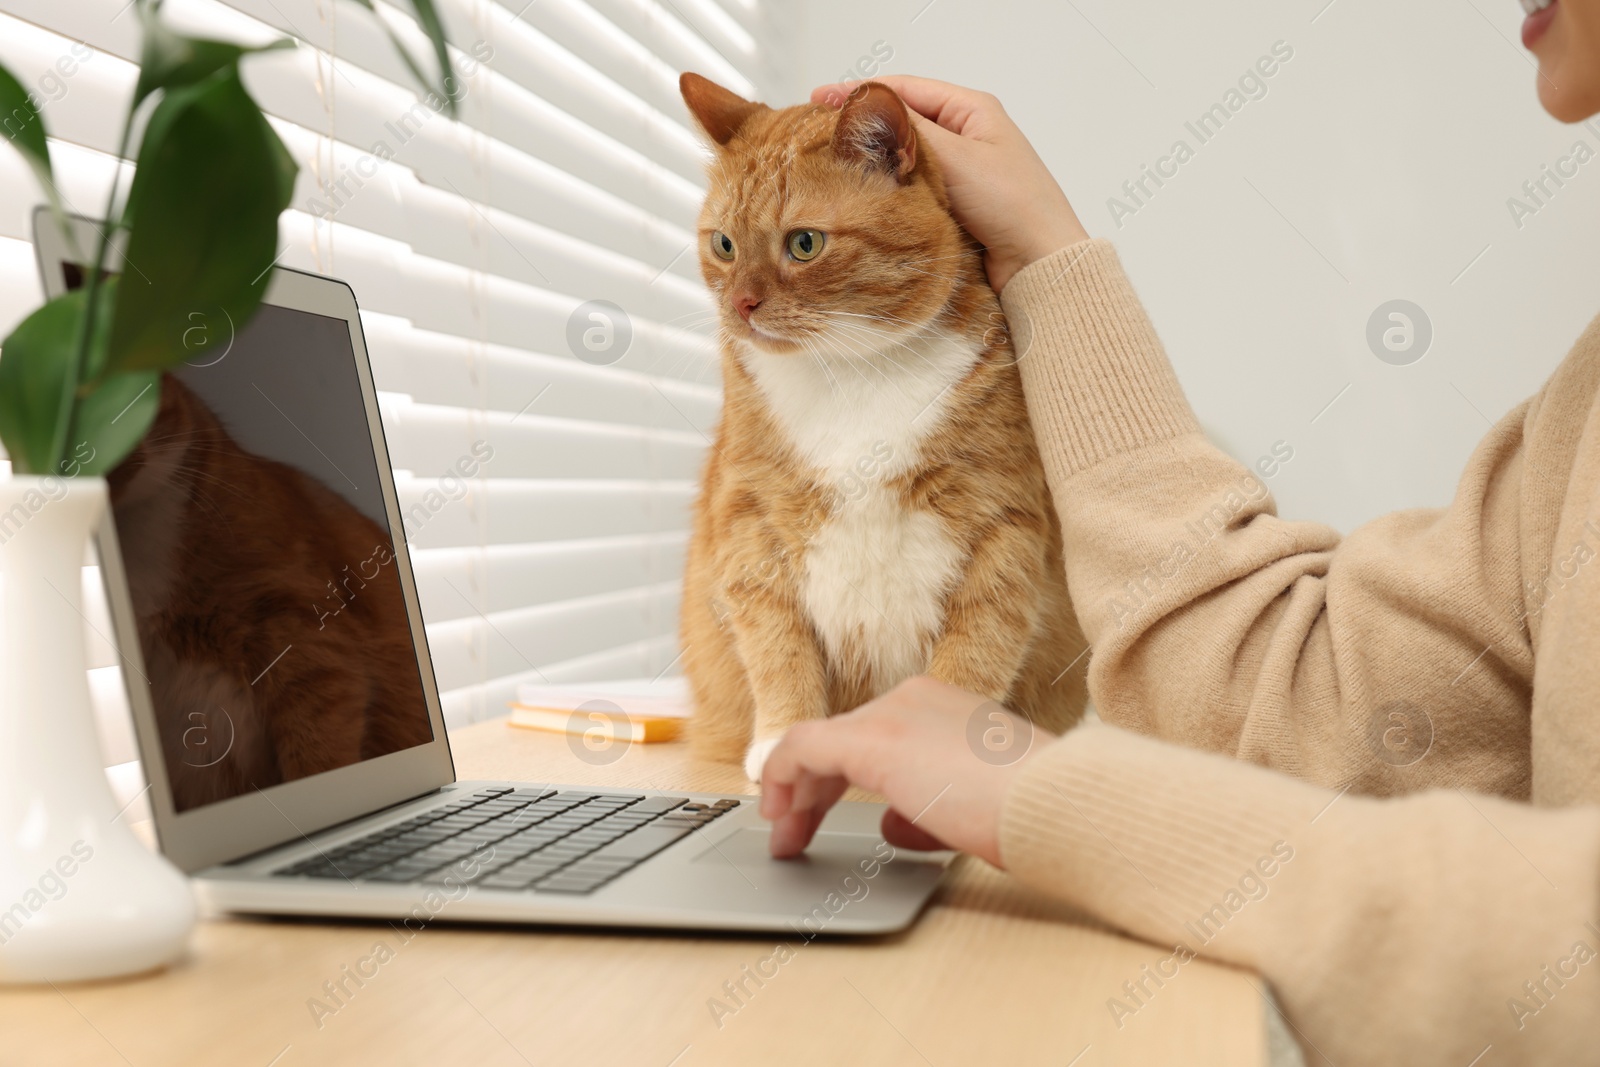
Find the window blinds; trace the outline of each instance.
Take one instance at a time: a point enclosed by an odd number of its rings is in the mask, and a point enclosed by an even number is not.
[[[657,675],[675,670],[677,604],[689,505],[720,397],[706,294],[699,280],[693,223],[703,189],[702,154],[676,90],[679,71],[693,68],[745,94],[762,95],[774,81],[765,46],[777,33],[757,0],[437,0],[452,44],[452,67],[464,90],[459,123],[428,107],[374,15],[345,0],[166,0],[163,16],[185,31],[253,43],[290,35],[300,47],[248,59],[245,80],[301,167],[292,208],[281,220],[281,264],[344,278],[357,291],[447,722],[456,726],[501,713],[520,680],[576,681]],[[137,19],[124,0],[0,0],[0,60],[37,92],[64,196],[75,212],[99,214],[112,181],[119,124],[136,77]],[[29,239],[28,210],[42,198],[19,157],[0,152],[0,331],[7,330],[41,299]],[[86,570],[94,677],[108,762],[136,758],[96,573]],[[426,42],[402,9],[379,1],[379,16],[424,56]],[[624,312],[591,319],[587,302],[604,300]],[[493,455],[462,478],[475,447]]]

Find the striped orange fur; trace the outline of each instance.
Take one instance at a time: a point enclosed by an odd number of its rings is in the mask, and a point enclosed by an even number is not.
[[[695,74],[683,75],[682,94],[710,142],[709,190],[699,221],[700,264],[719,314],[725,407],[705,466],[685,573],[681,629],[684,665],[697,707],[690,733],[701,755],[744,763],[751,778],[788,726],[849,710],[913,674],[926,673],[1001,703],[1052,731],[1079,719],[1085,702],[1085,644],[1065,588],[1059,528],[1026,412],[1009,331],[982,269],[981,248],[952,220],[937,160],[919,143],[902,101],[881,83],[862,85],[839,112],[813,104],[776,110],[743,99]]]

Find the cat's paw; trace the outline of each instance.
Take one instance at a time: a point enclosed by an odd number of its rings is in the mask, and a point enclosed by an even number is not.
[[[782,735],[755,740],[748,748],[744,761],[744,770],[750,781],[757,784],[761,781],[762,773],[767,758],[782,739]]]

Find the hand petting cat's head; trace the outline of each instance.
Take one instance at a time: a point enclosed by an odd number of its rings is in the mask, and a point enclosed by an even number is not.
[[[767,352],[845,356],[884,348],[927,327],[945,310],[960,281],[983,280],[976,246],[952,219],[938,165],[918,138],[906,106],[888,86],[869,82],[858,87],[839,110],[811,104],[776,110],[745,99],[691,72],[679,80],[683,98],[711,144],[708,194],[698,223],[702,273],[716,301],[725,337]]]

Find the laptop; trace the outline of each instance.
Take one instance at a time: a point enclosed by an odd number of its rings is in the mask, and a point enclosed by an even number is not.
[[[536,782],[456,780],[354,292],[341,281],[278,267],[257,316],[239,329],[216,309],[195,309],[195,356],[163,378],[160,412],[143,444],[109,476],[112,504],[97,545],[161,852],[190,876],[203,908],[218,913],[788,932],[805,936],[882,934],[909,926],[935,889],[951,855],[895,850],[879,834],[882,805],[843,802],[831,812],[804,858],[773,861],[754,797]],[[98,230],[89,220],[75,219],[75,246],[42,208],[33,220],[44,291],[52,298],[82,284],[86,273],[71,250],[97,248]]]

